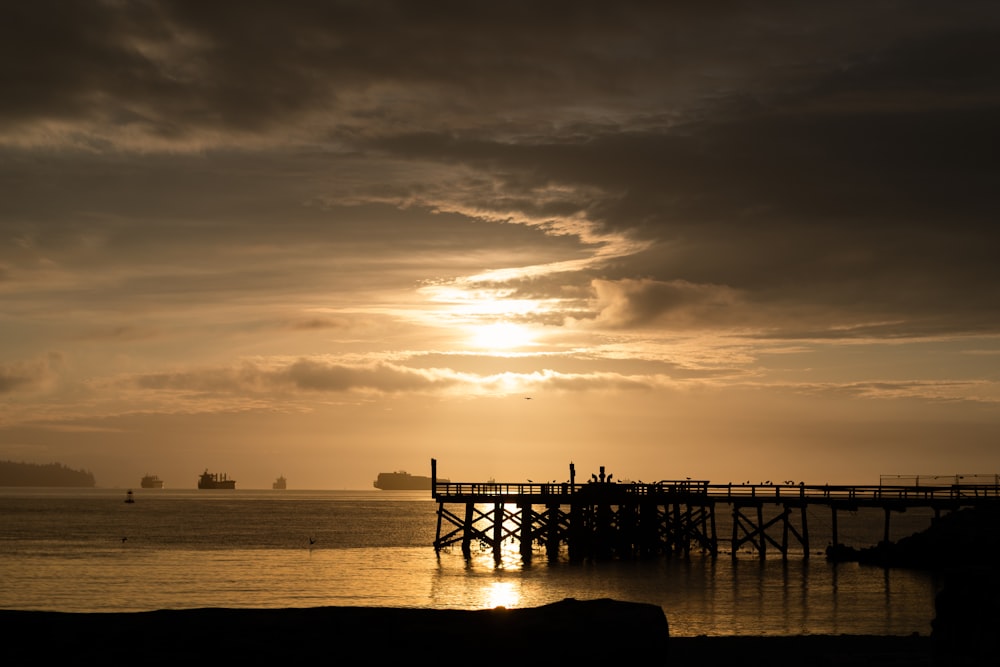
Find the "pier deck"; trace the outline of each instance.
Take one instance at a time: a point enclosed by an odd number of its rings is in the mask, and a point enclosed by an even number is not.
[[[966,507],[1000,506],[1000,479],[988,484],[950,484],[810,485],[803,483],[713,484],[706,480],[663,480],[651,483],[614,481],[602,471],[585,483],[576,483],[574,467],[570,463],[570,481],[561,483],[436,482],[436,461],[432,460],[433,497],[438,503],[436,550],[459,543],[468,558],[473,542],[492,550],[498,560],[503,541],[519,542],[521,555],[529,559],[537,546],[554,558],[565,545],[572,559],[687,553],[693,548],[717,556],[720,542],[716,529],[716,512],[719,505],[728,507],[732,515],[732,533],[728,542],[734,559],[738,550],[749,546],[764,560],[770,546],[787,559],[791,537],[801,545],[804,558],[809,556],[808,507],[821,506],[831,509],[832,544],[838,544],[838,512],[877,507],[885,512],[884,539],[888,542],[891,513],[919,507],[932,509],[935,516]],[[449,507],[461,505],[465,511],[456,513]]]

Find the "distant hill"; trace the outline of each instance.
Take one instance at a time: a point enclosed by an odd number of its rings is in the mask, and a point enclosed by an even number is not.
[[[71,469],[59,463],[47,464],[37,464],[8,461],[0,461],[0,487],[94,487],[96,484],[94,476],[91,472]]]

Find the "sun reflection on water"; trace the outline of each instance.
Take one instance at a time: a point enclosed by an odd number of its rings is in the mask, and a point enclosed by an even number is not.
[[[510,582],[496,581],[487,586],[485,591],[486,605],[487,608],[494,608],[499,607],[512,608],[518,606],[520,599],[520,591]]]

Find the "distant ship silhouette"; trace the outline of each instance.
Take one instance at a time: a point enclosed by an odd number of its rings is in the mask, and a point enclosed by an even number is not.
[[[404,471],[398,471],[394,472],[385,472],[379,473],[377,478],[372,485],[381,490],[430,490],[432,482],[431,477],[416,475],[412,475]],[[438,478],[438,482],[448,483],[448,479]]]

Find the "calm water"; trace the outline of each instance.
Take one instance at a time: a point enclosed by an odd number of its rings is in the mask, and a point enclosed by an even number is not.
[[[426,492],[135,490],[136,503],[126,505],[124,490],[0,489],[0,608],[82,612],[211,607],[391,606],[470,609],[537,606],[569,597],[580,599],[606,598],[653,603],[664,608],[673,635],[930,634],[937,583],[927,574],[850,565],[829,565],[819,553],[806,560],[797,555],[784,562],[774,553],[763,563],[750,552],[712,558],[693,553],[691,557],[630,562],[548,563],[542,554],[524,566],[513,544],[498,565],[487,551],[467,562],[458,549],[435,554],[436,505]],[[879,540],[884,516],[878,511],[871,516],[841,515],[838,522],[841,541],[862,546]],[[925,527],[930,519],[912,512],[893,516],[893,539]],[[819,511],[808,520],[814,553],[823,550],[831,518]],[[725,521],[720,521],[719,536],[728,536]]]

